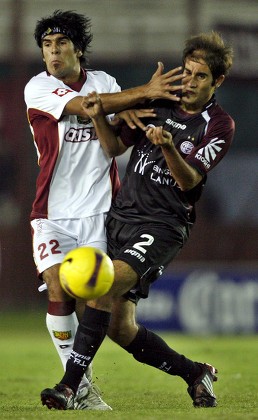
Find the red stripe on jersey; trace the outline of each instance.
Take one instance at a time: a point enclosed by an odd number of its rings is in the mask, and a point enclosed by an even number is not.
[[[115,159],[113,159],[110,169],[110,175],[112,187],[112,199],[114,199],[115,198],[120,187],[120,180],[118,170],[117,163]]]
[[[34,132],[34,140],[37,146],[39,154],[39,160],[40,172],[37,178],[36,185],[36,196],[32,206],[31,218],[48,218],[48,200],[51,181],[59,151],[58,122],[48,114],[35,109],[28,109],[28,118]]]

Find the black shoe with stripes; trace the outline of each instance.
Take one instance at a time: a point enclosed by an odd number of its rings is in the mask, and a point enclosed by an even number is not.
[[[199,364],[203,371],[201,374],[187,390],[189,394],[193,401],[193,406],[197,408],[200,407],[216,407],[217,405],[216,397],[213,390],[213,382],[217,381],[217,375],[216,377],[217,370],[212,366],[208,364],[203,364]]]

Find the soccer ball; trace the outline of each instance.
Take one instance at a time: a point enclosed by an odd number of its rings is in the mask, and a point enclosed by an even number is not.
[[[60,274],[60,282],[62,287],[67,294],[74,298],[81,298],[85,300],[89,300],[97,298],[106,294],[112,286],[114,279],[114,268],[111,260],[106,253],[99,249],[91,247],[79,247],[67,253],[60,267],[59,276]]]

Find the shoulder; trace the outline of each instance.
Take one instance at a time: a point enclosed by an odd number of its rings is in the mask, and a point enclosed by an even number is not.
[[[205,135],[206,139],[213,138],[223,139],[223,142],[228,146],[232,142],[235,132],[235,123],[233,119],[227,112],[223,110],[221,106],[217,104],[213,104],[215,105],[208,110],[209,114],[207,130]]]
[[[94,85],[96,85],[100,90],[101,86],[104,90],[107,90],[107,92],[120,91],[121,89],[117,82],[115,78],[104,71],[98,70],[94,70],[90,69],[85,71],[87,71],[87,81]]]
[[[28,94],[38,92],[42,90],[47,89],[47,90],[52,89],[58,86],[57,79],[54,78],[48,75],[47,72],[43,72],[31,78],[27,84],[25,86],[25,97],[27,93]]]
[[[231,125],[233,125],[235,124],[233,118],[217,103],[215,103],[209,108],[207,110],[211,118],[215,118],[227,122]]]
[[[109,79],[115,80],[115,78],[104,71],[100,70],[94,70],[90,69],[88,70],[87,71],[87,77],[92,78],[96,78],[106,80],[111,80]]]
[[[39,74],[32,77],[28,82],[25,87],[26,88],[32,86],[38,85],[39,83],[43,83],[50,79],[50,75],[49,77],[45,71],[40,73]]]

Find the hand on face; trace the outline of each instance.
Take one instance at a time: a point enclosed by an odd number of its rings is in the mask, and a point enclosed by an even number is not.
[[[180,101],[180,98],[177,93],[179,91],[183,88],[181,84],[174,84],[181,81],[184,76],[182,72],[181,73],[182,68],[181,66],[171,70],[165,73],[163,73],[164,68],[163,63],[159,62],[158,64],[158,68],[154,74],[149,82],[145,85],[146,91],[146,97],[150,99],[166,99],[176,101]]]

